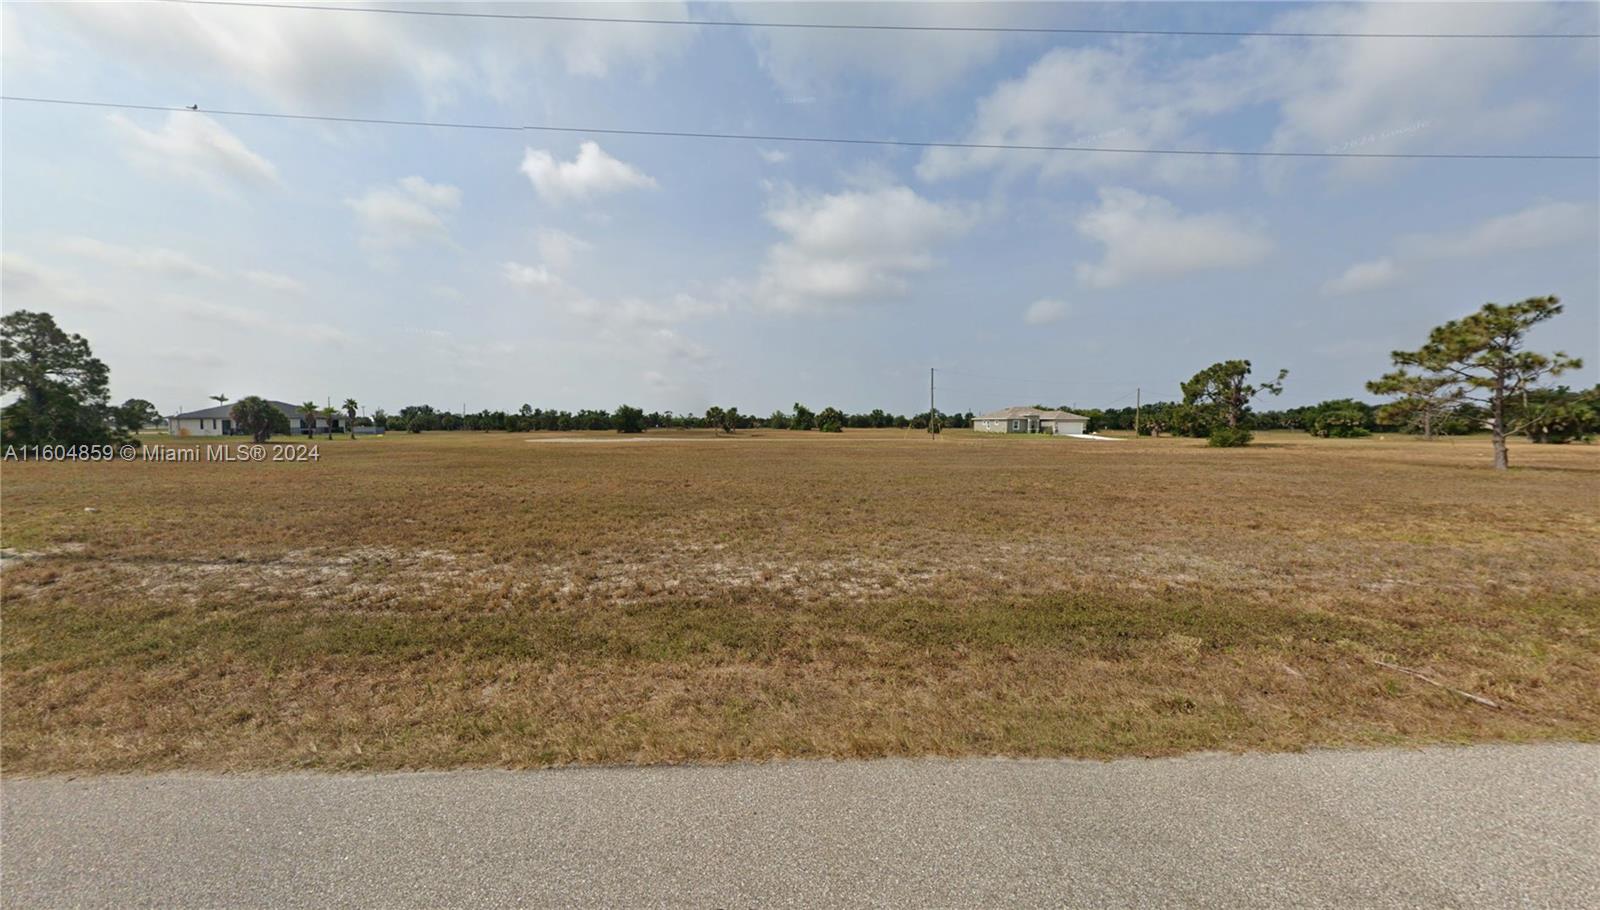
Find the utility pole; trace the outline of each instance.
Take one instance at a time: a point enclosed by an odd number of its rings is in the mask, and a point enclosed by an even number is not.
[[[1139,435],[1140,425],[1141,401],[1141,389],[1136,386],[1136,403],[1135,424],[1134,428],[1136,437]]]

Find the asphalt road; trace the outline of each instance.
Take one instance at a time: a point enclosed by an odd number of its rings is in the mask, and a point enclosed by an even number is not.
[[[1600,746],[1540,745],[1114,761],[900,760],[848,763],[802,762],[716,767],[351,775],[158,776],[4,780],[0,881],[5,907],[525,907],[558,906],[826,907],[1600,907]]]

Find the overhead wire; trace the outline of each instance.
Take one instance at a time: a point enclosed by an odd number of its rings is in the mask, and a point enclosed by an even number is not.
[[[813,22],[696,18],[638,17],[478,11],[294,3],[252,2],[248,0],[157,0],[174,5],[268,9],[487,20],[735,28],[904,32],[1027,34],[1105,36],[1116,35],[1195,38],[1394,39],[1552,40],[1600,38],[1600,33],[1537,32],[1362,32],[1172,29],[1050,26]]]

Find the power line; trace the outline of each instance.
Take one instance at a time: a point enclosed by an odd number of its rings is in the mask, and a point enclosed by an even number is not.
[[[1084,35],[1126,35],[1170,37],[1411,39],[1587,39],[1600,38],[1598,33],[1394,33],[1238,31],[1226,30],[1186,30],[1020,26],[931,25],[847,23],[821,23],[560,15],[556,14],[471,12],[462,11],[253,2],[242,0],[159,0],[168,3],[187,5],[357,13],[472,19],[680,26],[867,31]]]
[[[30,96],[0,95],[0,100],[30,103],[146,111],[176,112],[269,119],[510,132],[523,131],[744,141],[980,150],[1264,158],[1440,160],[1600,160],[1600,154],[1428,153],[1332,152],[1220,149],[1138,148],[1021,144],[713,132],[657,129],[564,126],[543,124],[517,125],[305,114],[126,103]]]

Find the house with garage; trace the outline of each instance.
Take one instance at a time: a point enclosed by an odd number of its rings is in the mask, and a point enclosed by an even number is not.
[[[232,403],[177,414],[167,419],[169,434],[173,436],[224,436],[242,434],[231,418]],[[348,418],[343,413],[337,413],[330,419],[319,414],[306,414],[298,406],[275,400],[268,400],[269,404],[283,412],[288,419],[291,434],[298,435],[313,433],[340,433]]]
[[[1061,410],[1050,410],[1020,406],[1007,408],[975,417],[972,424],[974,430],[981,432],[1006,433],[1040,433],[1052,435],[1084,435],[1088,417]]]

